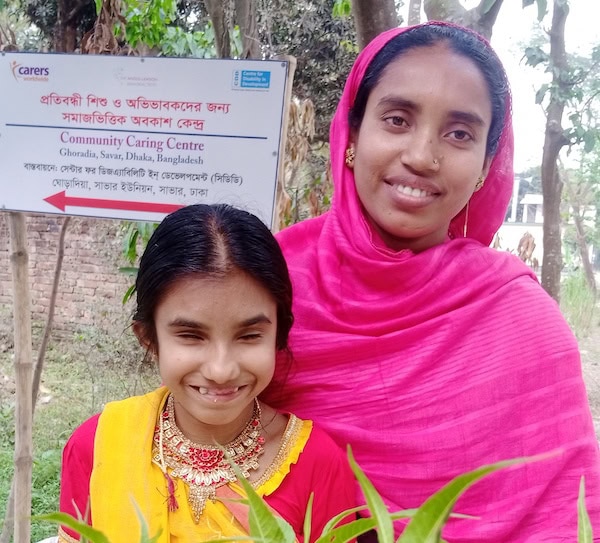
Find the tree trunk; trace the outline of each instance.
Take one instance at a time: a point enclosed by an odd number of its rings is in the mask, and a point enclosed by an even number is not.
[[[398,26],[398,18],[394,0],[352,0],[352,8],[356,29],[359,49],[363,49],[368,43],[380,33],[384,31]]]
[[[410,0],[409,4],[408,13],[408,20],[407,22],[409,26],[420,24],[421,0]]]
[[[562,266],[562,251],[560,206],[562,189],[557,163],[560,151],[567,142],[561,123],[565,104],[563,98],[569,94],[569,85],[562,76],[566,73],[567,65],[564,36],[565,24],[568,13],[568,6],[566,0],[554,0],[552,23],[550,30],[550,68],[553,75],[552,91],[548,108],[541,170],[543,201],[544,208],[543,239],[542,286],[555,300],[559,301],[560,293],[560,277]]]
[[[14,543],[30,543],[31,528],[30,524],[32,489],[32,366],[31,301],[29,278],[26,223],[24,213],[10,213],[11,256],[13,289],[14,337],[14,359],[16,390],[15,425],[16,426],[14,460],[15,469],[14,482]]]
[[[586,282],[595,300],[597,291],[595,277],[589,257],[588,246],[585,237],[585,229],[579,206],[578,204],[572,204],[573,212],[573,217],[576,230],[576,239],[584,271]]]
[[[53,283],[50,298],[46,323],[34,370],[32,389],[32,400],[33,412],[35,410],[46,352],[53,327],[53,320],[54,316],[64,254],[64,242],[66,233],[71,217],[67,215],[63,221],[58,242],[58,252],[55,267]]]
[[[586,238],[584,219],[585,213],[581,213],[581,205],[585,208],[585,202],[586,198],[579,195],[579,191],[575,190],[568,176],[561,167],[562,173],[562,177],[564,185],[567,191],[568,199],[573,212],[572,214],[576,231],[576,240],[584,271],[586,282],[595,300],[597,293],[597,287],[594,272],[589,257],[589,250]]]
[[[255,0],[235,0],[236,19],[239,26],[242,39],[242,48],[241,59],[249,58],[256,59],[261,59],[261,50],[257,27],[256,8],[256,4]]]
[[[213,26],[215,37],[215,45],[218,58],[227,58],[231,56],[230,36],[225,13],[224,4],[223,0],[205,0],[205,4]]]
[[[503,0],[496,0],[492,6],[484,13],[483,9],[485,1],[481,0],[478,6],[469,10],[465,9],[460,2],[460,0],[423,0],[423,7],[428,20],[436,20],[452,22],[472,29],[485,37],[489,40],[491,39],[493,27],[503,2]]]
[[[55,52],[70,53],[76,50],[77,44],[77,26],[80,11],[90,3],[85,0],[58,0],[57,5],[57,19],[54,32],[53,47]]]

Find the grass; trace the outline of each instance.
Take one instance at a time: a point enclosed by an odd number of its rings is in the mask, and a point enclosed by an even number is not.
[[[34,452],[33,465],[32,514],[36,515],[58,511],[59,484],[62,450],[72,431],[91,415],[100,411],[106,402],[151,390],[159,384],[155,370],[139,366],[143,353],[127,326],[128,317],[125,311],[115,314],[113,309],[113,314],[101,324],[82,329],[59,341],[52,341],[47,353],[38,404],[36,408],[33,432]],[[14,435],[14,375],[11,347],[0,354],[0,524],[3,520],[13,471]],[[0,308],[0,345],[12,346],[12,318],[6,309]],[[31,541],[35,542],[56,534],[56,527],[50,524],[33,522]],[[41,327],[34,325],[34,342],[36,346],[41,332]]]
[[[586,282],[583,272],[580,270],[565,277],[561,283],[560,304],[561,310],[567,321],[578,338],[581,339],[589,334],[594,325],[594,320],[596,305],[596,301]]]

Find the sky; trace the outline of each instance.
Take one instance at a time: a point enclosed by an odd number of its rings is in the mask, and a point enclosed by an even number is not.
[[[504,0],[494,27],[491,42],[503,63],[508,75],[513,95],[513,124],[515,136],[515,171],[520,172],[527,168],[541,164],[545,124],[545,118],[540,106],[535,103],[535,92],[549,76],[543,73],[543,68],[532,69],[522,61],[524,46],[529,40],[534,28],[538,27],[536,4],[522,9],[522,0]],[[570,0],[570,11],[566,21],[565,40],[567,53],[576,53],[587,56],[591,51],[592,45],[600,43],[600,0]],[[543,28],[549,28],[551,21],[552,0],[548,0],[549,12],[542,22]],[[467,9],[479,4],[479,0],[463,0],[462,3]],[[406,21],[408,13],[402,13]]]

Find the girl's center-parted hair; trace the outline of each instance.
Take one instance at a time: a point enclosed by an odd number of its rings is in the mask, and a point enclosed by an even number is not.
[[[488,43],[474,32],[464,28],[446,24],[428,23],[405,31],[391,39],[374,57],[368,66],[357,91],[353,106],[349,113],[349,123],[352,130],[359,131],[370,93],[377,85],[388,65],[409,50],[419,47],[430,47],[440,44],[446,44],[451,51],[470,60],[478,67],[486,82],[492,108],[492,119],[487,138],[486,155],[491,158],[496,153],[503,130],[507,104],[510,92],[506,73],[497,55]]]
[[[141,332],[150,352],[156,352],[157,340],[154,318],[156,308],[176,280],[195,275],[205,277],[221,277],[240,271],[252,277],[270,293],[276,303],[277,315],[276,348],[283,351],[288,349],[288,336],[293,323],[292,304],[292,287],[286,263],[278,243],[266,225],[253,214],[226,204],[197,204],[184,207],[167,216],[159,225],[151,237],[141,258],[135,285],[137,304],[133,317],[133,322]]]

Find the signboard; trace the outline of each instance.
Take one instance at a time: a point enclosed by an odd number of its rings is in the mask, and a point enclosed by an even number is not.
[[[279,61],[210,60],[154,57],[150,58],[85,55],[3,53],[0,57],[0,87],[3,91],[0,106],[0,208],[8,210],[159,221],[167,214],[184,205],[195,203],[231,203],[255,213],[268,224],[272,225],[287,70],[287,63]]]

